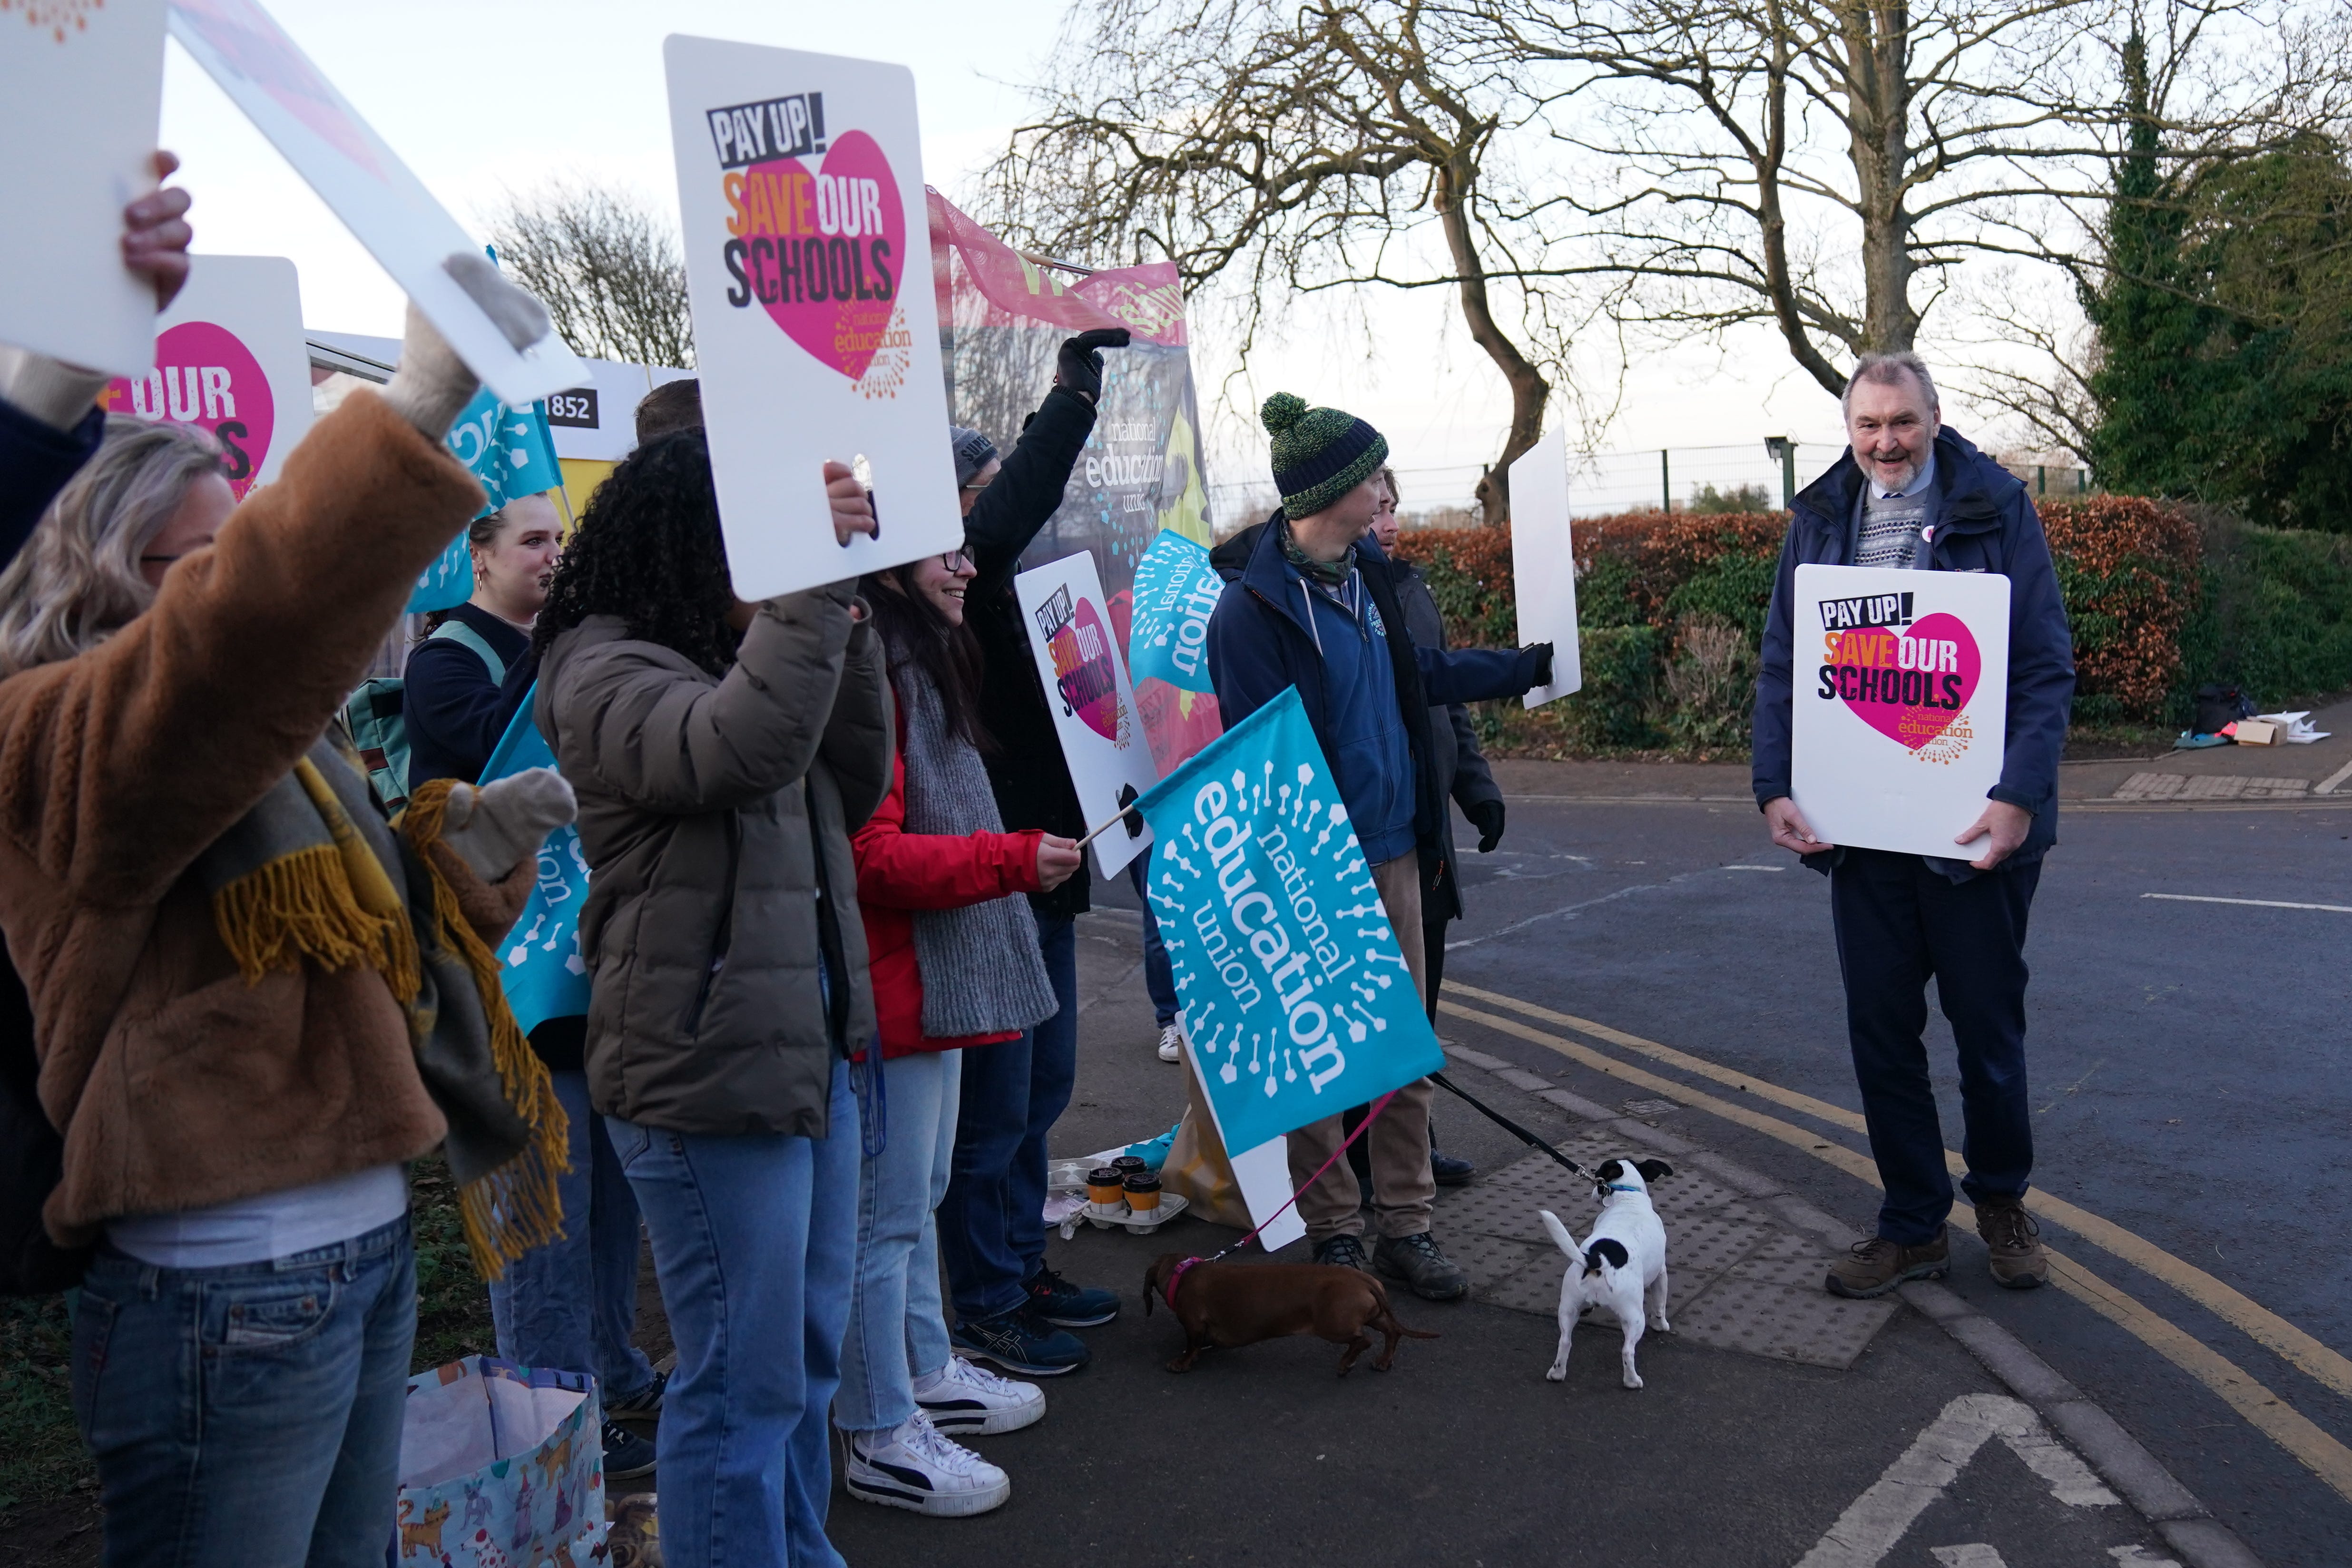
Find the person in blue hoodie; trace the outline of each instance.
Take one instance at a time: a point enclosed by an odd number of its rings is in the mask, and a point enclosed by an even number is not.
[[[1550,644],[1509,652],[1417,647],[1411,636],[1387,558],[1367,532],[1383,497],[1376,477],[1389,453],[1384,437],[1362,419],[1278,393],[1261,408],[1282,506],[1268,521],[1219,547],[1211,559],[1234,590],[1222,595],[1207,632],[1207,654],[1220,713],[1229,728],[1294,685],[1331,770],[1417,990],[1427,998],[1422,898],[1429,878],[1450,889],[1450,817],[1433,756],[1430,706],[1518,696],[1549,679]],[[1430,1300],[1460,1299],[1469,1281],[1430,1237],[1434,1186],[1427,1127],[1432,1085],[1425,1078],[1400,1090],[1368,1131],[1379,1238],[1370,1263]],[[1291,1178],[1307,1185],[1297,1202],[1318,1262],[1367,1268],[1360,1194],[1351,1171],[1332,1157],[1345,1137],[1338,1113],[1288,1135]]]
[[[1999,1285],[2030,1289],[2048,1275],[2036,1225],[2022,1205],[2033,1158],[2025,1058],[2026,921],[2043,858],[2056,839],[2058,768],[2074,681],[2070,631],[2044,530],[2021,482],[1941,421],[1932,375],[1915,353],[1863,355],[1842,399],[1851,447],[1838,463],[1795,498],[1762,644],[1754,715],[1753,789],[1775,842],[1828,875],[1852,1050],[1874,1159],[1885,1189],[1876,1234],[1832,1267],[1825,1288],[1842,1297],[1878,1297],[1907,1280],[1947,1274],[1952,1188],[1924,1043],[1927,983],[1932,975],[1958,1049],[1969,1173],[1963,1180]],[[1978,821],[1957,837],[1954,858],[1903,854],[1821,842],[1791,798],[1794,570],[1804,563],[1999,574],[2011,580],[2011,615],[2004,765]]]

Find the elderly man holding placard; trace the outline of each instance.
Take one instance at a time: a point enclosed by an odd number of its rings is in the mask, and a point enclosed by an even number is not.
[[[2043,856],[2055,840],[2057,769],[2074,679],[2069,629],[2044,531],[2021,483],[1958,434],[1942,426],[1932,376],[1914,353],[1864,355],[1843,398],[1851,447],[1834,467],[1795,498],[1764,637],[1754,718],[1753,788],[1775,841],[1829,876],[1851,1046],[1884,1197],[1876,1234],[1832,1268],[1826,1289],[1861,1299],[1947,1272],[1952,1188],[1923,1038],[1930,976],[1958,1048],[1968,1173],[1963,1182],[1998,1284],[2028,1289],[2047,1279],[2037,1226],[2022,1205],[2033,1158],[2024,1055],[2027,918]]]

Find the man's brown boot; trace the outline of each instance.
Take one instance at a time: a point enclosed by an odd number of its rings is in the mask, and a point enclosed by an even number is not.
[[[1936,1237],[1927,1244],[1906,1247],[1881,1237],[1853,1245],[1847,1257],[1832,1264],[1824,1286],[1832,1294],[1853,1299],[1871,1299],[1885,1294],[1909,1279],[1943,1278],[1948,1270],[1948,1238],[1941,1226]]]
[[[1977,1207],[1977,1230],[1989,1247],[1990,1273],[1997,1284],[2011,1289],[2031,1289],[2046,1283],[2048,1269],[2046,1255],[2038,1238],[2038,1225],[2017,1198],[1989,1200]]]

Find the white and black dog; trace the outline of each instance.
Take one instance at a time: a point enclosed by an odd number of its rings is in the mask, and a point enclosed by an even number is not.
[[[1546,1375],[1550,1382],[1565,1380],[1573,1331],[1580,1314],[1588,1306],[1604,1306],[1617,1316],[1624,1334],[1621,1356],[1623,1387],[1637,1390],[1644,1385],[1636,1370],[1635,1352],[1645,1328],[1645,1307],[1652,1309],[1648,1325],[1670,1333],[1667,1311],[1666,1232],[1651,1202],[1647,1184],[1673,1175],[1672,1166],[1654,1158],[1629,1163],[1612,1158],[1593,1172],[1602,1207],[1585,1243],[1580,1245],[1561,1221],[1549,1211],[1538,1211],[1555,1244],[1569,1259],[1559,1306],[1559,1340],[1556,1357]]]

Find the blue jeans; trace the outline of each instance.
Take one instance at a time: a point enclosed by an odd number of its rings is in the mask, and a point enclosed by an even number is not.
[[[860,1161],[856,1278],[834,1416],[845,1432],[892,1430],[915,1413],[913,1382],[944,1369],[952,1352],[942,1312],[935,1212],[946,1192],[954,1145],[963,1050],[916,1053],[877,1064],[883,1079],[884,1142],[879,1153]],[[861,1099],[870,1145],[876,1127],[870,1094]]]
[[[415,1268],[410,1224],[405,1216],[347,1241],[268,1261],[214,1268],[161,1268],[104,1247],[91,1263],[75,1304],[71,1388],[79,1426],[97,1464],[105,1511],[105,1561],[113,1568],[164,1563],[190,1568],[381,1568],[393,1531],[407,1379],[415,1328]]]
[[[1147,886],[1152,852],[1148,849],[1129,863],[1129,876],[1142,904],[1141,921],[1144,949],[1144,969],[1147,992],[1154,1005],[1156,1023],[1162,1029],[1176,1022],[1181,1009],[1171,964],[1150,900]]]
[[[649,1361],[633,1343],[636,1314],[640,1211],[603,1122],[592,1110],[583,1071],[551,1070],[552,1085],[569,1120],[570,1172],[557,1179],[566,1227],[560,1240],[525,1253],[488,1286],[499,1358],[522,1363],[595,1375],[604,1400],[642,1391],[655,1376]]]
[[[679,1358],[667,1386],[657,1438],[663,1552],[677,1568],[841,1568],[843,1561],[824,1534],[832,1483],[827,1412],[835,1390],[853,1283],[857,1185],[858,1114],[845,1063],[834,1064],[828,1138],[818,1140],[782,1134],[709,1135],[674,1132],[606,1117],[615,1152],[647,1221],[660,1288]]]
[[[1954,1195],[1923,1037],[1927,1017],[1926,985],[1931,975],[1956,1042],[1964,1121],[1965,1189],[1973,1203],[2025,1194],[2032,1163],[2032,1127],[2024,1051],[2027,966],[2021,955],[2039,861],[1953,883],[1913,856],[1848,847],[1831,874],[1833,926],[1846,995],[1850,1043],[1874,1157],[1885,1188],[1877,1234],[1906,1247],[1928,1244],[1941,1234]]]
[[[963,1069],[951,1179],[937,1221],[950,1289],[959,1320],[976,1320],[1006,1311],[1024,1301],[1024,1282],[1043,1264],[1047,1135],[1070,1099],[1075,1081],[1076,1031],[1075,924],[1071,918],[1038,916],[1041,952],[1059,1004],[1057,1015],[1014,1040],[970,1049]]]

